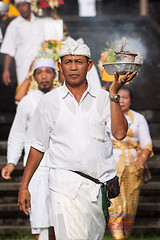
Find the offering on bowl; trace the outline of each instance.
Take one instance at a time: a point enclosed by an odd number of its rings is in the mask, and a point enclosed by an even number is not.
[[[116,62],[129,62],[127,63],[131,62],[134,62],[135,61],[135,57],[139,54],[131,53],[128,51],[121,51],[119,52],[115,52],[116,56]]]
[[[103,56],[103,60],[102,65],[103,66],[105,71],[110,75],[113,75],[115,71],[117,74],[122,75],[126,74],[128,72],[134,72],[138,73],[140,71],[142,63],[142,57],[140,54],[140,53],[131,52],[124,50],[127,41],[125,37],[122,39],[120,50],[121,51],[114,50],[115,47],[117,49],[116,45],[113,45],[111,49],[110,47],[107,53],[106,52],[107,58],[104,54]],[[119,41],[117,45],[119,48]],[[112,52],[112,56],[110,53],[110,52]],[[111,50],[112,48],[112,51]]]
[[[135,59],[138,54],[132,53],[131,53],[128,51],[121,51],[119,52],[115,52],[116,56],[116,62],[103,64],[103,66],[105,70],[108,74],[113,75],[115,71],[116,72],[120,75],[123,75],[127,73],[128,72],[134,72],[138,73],[140,71],[141,65],[140,63],[136,63],[135,60]]]

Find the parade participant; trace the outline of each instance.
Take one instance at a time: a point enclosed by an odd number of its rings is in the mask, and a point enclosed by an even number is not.
[[[54,34],[55,38],[56,39],[63,36],[63,20],[54,20],[51,18],[42,18],[35,17],[31,11],[30,0],[15,0],[15,3],[20,13],[20,15],[9,24],[7,28],[1,48],[1,53],[5,54],[4,67],[2,78],[4,84],[7,85],[11,82],[9,68],[12,60],[14,57],[16,67],[17,81],[18,85],[22,83],[26,78],[31,65],[33,61],[37,55],[39,50],[41,49],[41,45],[44,40],[48,40],[48,37],[53,37]],[[52,26],[52,31],[48,29]]]
[[[32,90],[20,101],[18,105],[17,110],[13,124],[11,128],[8,140],[7,159],[8,164],[2,169],[2,177],[5,179],[11,179],[11,174],[15,168],[22,154],[22,151],[25,147],[24,164],[25,167],[27,157],[29,152],[30,145],[28,141],[27,142],[28,129],[33,113],[36,107],[43,95],[53,89],[53,79],[55,76],[55,68],[54,61],[50,59],[38,59],[34,64],[33,68],[34,70],[34,77],[37,82],[38,86],[37,90]],[[49,205],[50,205],[48,196],[49,192],[48,187],[48,169],[45,165],[45,161],[46,155],[45,155],[40,165],[34,175],[30,184],[29,188],[31,195],[31,207],[30,220],[31,224],[32,232],[35,236],[35,239],[44,240],[49,239],[48,234],[48,228],[53,225],[51,213],[49,211]],[[53,240],[53,232],[54,234],[53,227],[50,230],[50,234],[52,234],[52,240]]]
[[[131,102],[131,98],[130,89],[125,86],[120,89],[118,93],[120,96],[120,105],[124,114],[130,117],[131,125],[127,133],[126,138],[122,141],[118,141],[113,138],[113,152],[116,163],[117,175],[119,176],[120,184],[120,193],[118,197],[111,200],[112,203],[109,209],[109,227],[113,237],[116,240],[128,239],[132,229],[137,209],[140,190],[140,187],[143,183],[143,173],[145,166],[146,161],[150,154],[152,150],[152,143],[149,131],[148,125],[143,115],[136,112],[130,109]]]
[[[31,139],[31,147],[26,166],[20,186],[18,201],[21,210],[28,214],[25,203],[30,210],[30,195],[28,189],[29,182],[34,172],[40,163],[46,149],[49,156],[47,159],[47,165],[50,169],[49,178],[50,200],[51,200],[56,240],[65,239],[71,240],[76,239],[91,240],[103,239],[105,228],[105,219],[102,210],[102,196],[100,191],[100,186],[72,171],[79,171],[90,175],[98,179],[103,182],[107,181],[115,177],[116,173],[110,136],[110,130],[116,139],[122,139],[126,136],[126,132],[128,127],[127,121],[121,110],[118,100],[117,92],[123,84],[119,79],[117,74],[115,74],[115,80],[110,88],[110,94],[102,89],[97,90],[88,85],[86,78],[87,71],[91,69],[93,63],[90,59],[91,56],[89,47],[85,44],[81,44],[72,39],[67,39],[62,45],[59,55],[61,59],[59,66],[60,71],[64,74],[65,82],[62,86],[45,95],[35,111],[30,127],[32,134]],[[124,82],[133,79],[136,74],[127,73],[124,77]]]
[[[43,40],[42,29],[42,24],[40,24],[39,19],[31,13],[30,4],[30,0],[16,0],[16,6],[20,13],[20,15],[9,24],[7,28],[1,48],[1,53],[6,54],[4,62],[4,69],[2,79],[5,85],[7,85],[11,82],[9,68],[11,62],[13,58],[15,59],[17,78],[18,84],[22,82],[27,75],[30,66],[33,60],[36,56]]]

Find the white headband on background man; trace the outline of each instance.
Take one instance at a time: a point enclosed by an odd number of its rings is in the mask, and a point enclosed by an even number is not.
[[[24,2],[31,3],[31,0],[15,0],[15,5],[16,5],[21,2]]]
[[[87,45],[80,41],[77,41],[72,38],[68,37],[66,41],[62,42],[62,46],[60,50],[59,56],[60,58],[67,55],[81,55],[85,56],[89,58],[91,58],[91,55],[89,47]]]
[[[34,64],[33,66],[33,70],[34,72],[37,68],[44,67],[49,67],[55,70],[56,68],[54,62],[54,60],[49,58],[39,58],[41,59],[37,59]]]

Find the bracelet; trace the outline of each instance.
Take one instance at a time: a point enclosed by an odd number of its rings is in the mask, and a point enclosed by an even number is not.
[[[144,154],[139,155],[142,156],[146,161],[147,157],[145,154]]]

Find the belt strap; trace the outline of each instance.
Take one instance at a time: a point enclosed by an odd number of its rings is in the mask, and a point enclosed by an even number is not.
[[[71,169],[71,171],[80,175],[83,177],[88,179],[96,183],[97,184],[103,185],[104,187],[105,184],[97,179],[91,176],[79,171],[72,171]]]

